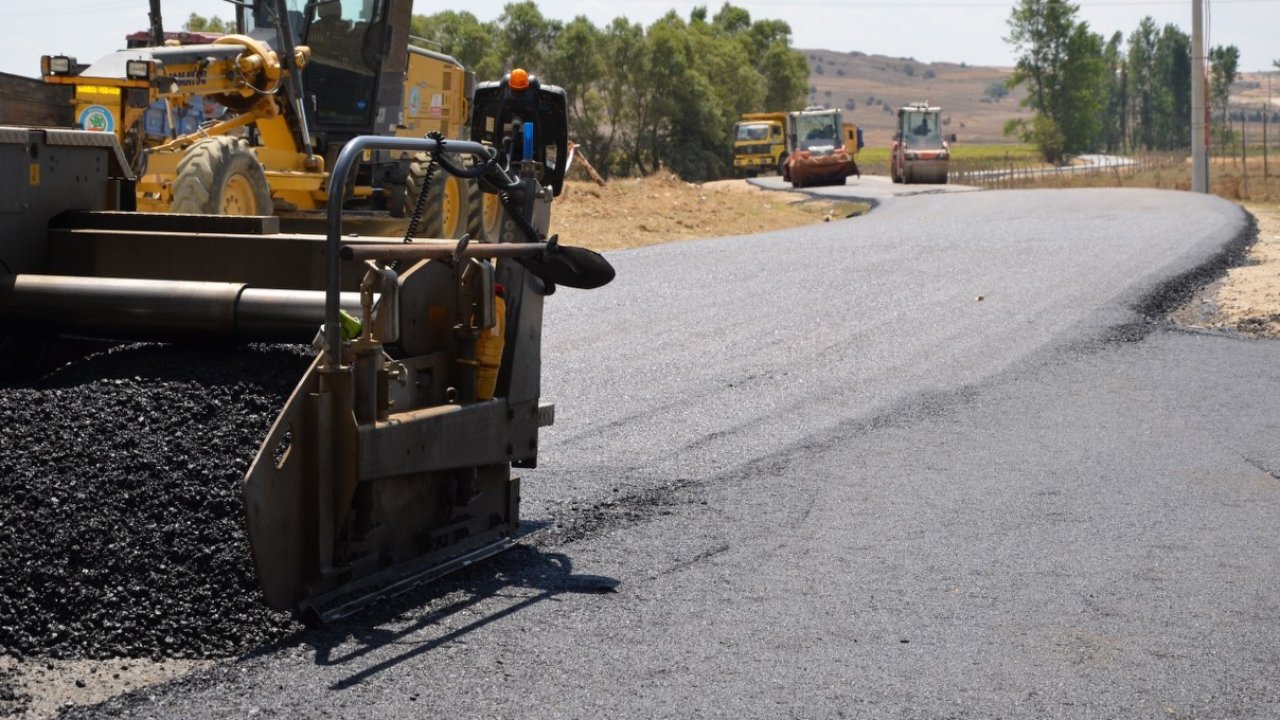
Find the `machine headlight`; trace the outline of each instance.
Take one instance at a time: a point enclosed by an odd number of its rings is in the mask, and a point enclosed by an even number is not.
[[[153,65],[149,60],[129,60],[126,64],[126,75],[129,79],[140,80],[146,80],[151,78]]]
[[[61,75],[70,75],[76,64],[75,59],[68,56],[59,55],[57,56],[45,56],[42,60],[44,74]]]

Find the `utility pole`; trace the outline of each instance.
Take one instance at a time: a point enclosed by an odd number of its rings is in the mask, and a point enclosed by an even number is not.
[[[1193,10],[1192,51],[1192,116],[1191,120],[1192,136],[1192,179],[1191,188],[1193,192],[1208,193],[1208,162],[1206,148],[1207,141],[1206,104],[1205,45],[1203,27],[1203,0],[1192,0]]]

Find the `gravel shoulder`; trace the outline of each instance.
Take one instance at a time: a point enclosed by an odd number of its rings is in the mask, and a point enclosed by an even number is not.
[[[1250,248],[1244,263],[1227,271],[1226,275],[1203,289],[1188,303],[1173,314],[1173,319],[1180,324],[1202,329],[1239,333],[1246,336],[1275,338],[1280,337],[1280,204],[1243,204],[1257,221],[1257,240]]]

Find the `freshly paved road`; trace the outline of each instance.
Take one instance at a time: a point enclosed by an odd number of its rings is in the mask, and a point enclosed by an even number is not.
[[[1280,716],[1280,444],[1280,344],[1175,330],[1155,320],[1193,269],[1212,262],[1248,231],[1247,216],[1227,202],[1185,193],[1081,190],[950,194],[890,200],[867,216],[786,232],[659,246],[613,254],[619,280],[604,290],[555,294],[547,312],[545,397],[557,401],[557,424],[544,435],[544,463],[524,476],[525,512],[531,526],[552,523],[526,545],[363,617],[74,716],[182,717],[823,718],[1272,718]]]
[[[943,184],[920,183],[906,184],[894,184],[888,176],[867,175],[847,178],[845,184],[813,187],[800,190],[795,190],[778,176],[773,175],[747,179],[748,183],[767,190],[783,190],[835,198],[864,200],[876,203],[887,199],[931,194],[979,191],[978,187],[951,183]]]

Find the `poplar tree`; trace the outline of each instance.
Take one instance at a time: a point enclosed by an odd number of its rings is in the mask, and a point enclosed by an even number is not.
[[[1087,23],[1075,21],[1078,5],[1062,0],[1019,0],[1012,10],[1008,23],[1010,31],[1006,41],[1015,47],[1019,57],[1010,81],[1010,87],[1026,84],[1029,93],[1022,103],[1036,112],[1031,122],[1014,121],[1006,126],[1006,133],[1016,133],[1038,146],[1046,161],[1062,162],[1067,155],[1090,149],[1098,143],[1102,102],[1100,96],[1107,65],[1103,58],[1104,43],[1101,37],[1089,30]]]

